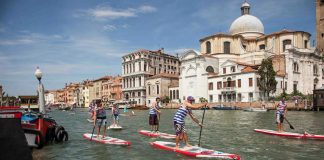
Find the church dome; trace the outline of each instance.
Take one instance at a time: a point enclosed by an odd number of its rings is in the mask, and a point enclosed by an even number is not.
[[[247,32],[252,33],[259,33],[264,34],[264,27],[262,23],[257,17],[251,15],[245,14],[247,15],[243,15],[238,18],[231,24],[229,32],[233,35],[235,34],[239,34]]]
[[[242,16],[238,17],[231,25],[229,31],[230,34],[234,35],[239,34],[247,38],[253,38],[258,37],[264,35],[264,27],[262,22],[256,17],[249,14],[250,10],[250,5],[246,2],[244,2],[241,7],[241,10]]]

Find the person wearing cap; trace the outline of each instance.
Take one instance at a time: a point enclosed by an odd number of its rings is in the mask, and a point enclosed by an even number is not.
[[[196,100],[191,96],[188,96],[186,101],[184,101],[184,102],[177,111],[174,117],[174,126],[176,133],[176,147],[174,148],[178,149],[180,140],[184,140],[186,144],[187,148],[188,147],[192,146],[189,143],[189,139],[185,129],[185,117],[186,117],[188,113],[189,115],[193,121],[197,123],[199,126],[203,126],[202,125],[196,117],[195,118],[191,110],[192,109],[197,109],[208,105],[208,103],[206,102],[196,105],[191,104]]]
[[[96,100],[95,104],[94,121],[94,126],[97,126],[96,130],[97,134],[97,137],[99,137],[101,127],[104,125],[102,137],[103,140],[105,138],[106,130],[107,121],[105,108],[103,106],[101,103],[101,100]]]
[[[161,113],[160,108],[160,99],[161,98],[157,97],[155,102],[153,102],[150,108],[149,113],[149,124],[151,127],[151,132],[158,132],[158,127],[159,123],[158,114],[160,114]]]
[[[287,111],[287,105],[285,101],[285,100],[284,96],[277,106],[276,117],[276,121],[278,125],[278,132],[283,132],[283,128],[282,124],[285,117],[286,117]]]

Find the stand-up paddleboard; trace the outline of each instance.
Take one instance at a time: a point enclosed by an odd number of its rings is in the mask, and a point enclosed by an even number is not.
[[[123,129],[123,127],[122,127],[118,125],[119,126],[115,125],[111,125],[106,129],[119,130]]]
[[[255,132],[263,133],[266,134],[279,136],[286,137],[294,138],[305,139],[315,139],[324,140],[324,135],[320,135],[306,134],[295,133],[287,132],[280,132],[271,130],[263,129],[254,129]]]
[[[139,130],[138,132],[143,135],[151,137],[156,137],[156,138],[158,137],[168,139],[175,139],[176,137],[176,135],[173,135],[171,134],[158,132],[158,133],[145,130]]]
[[[116,138],[108,137],[107,135],[103,140],[101,135],[99,135],[99,139],[96,134],[93,134],[93,135],[90,133],[87,133],[83,134],[83,137],[89,140],[90,140],[101,143],[106,144],[122,145],[124,145],[128,146],[132,144],[128,141],[123,140]],[[92,140],[91,138],[92,135]]]
[[[92,119],[87,119],[88,122],[94,122],[94,120]]]
[[[239,160],[241,159],[239,155],[235,154],[231,154],[217,151],[203,148],[196,146],[187,147],[183,146],[180,146],[179,149],[175,149],[175,143],[171,142],[159,141],[154,141],[156,142],[151,142],[150,144],[155,147],[161,149],[173,151],[184,155],[201,158],[211,158],[228,159]]]

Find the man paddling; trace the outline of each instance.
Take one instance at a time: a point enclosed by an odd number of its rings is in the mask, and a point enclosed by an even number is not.
[[[159,105],[160,99],[161,98],[157,97],[155,102],[153,102],[149,112],[149,124],[151,127],[151,132],[158,132],[158,127],[159,123],[158,114],[160,114],[161,113],[160,108],[160,103]]]
[[[192,109],[197,109],[207,105],[208,103],[206,102],[198,105],[194,105],[192,104],[195,100],[192,96],[188,96],[186,101],[184,101],[184,102],[177,111],[174,117],[174,126],[176,133],[176,147],[174,148],[178,149],[179,147],[179,142],[180,140],[184,140],[186,144],[187,148],[188,147],[192,146],[188,143],[189,139],[185,129],[185,122],[184,120],[187,114],[189,114],[192,120],[198,124],[198,125],[202,126],[202,125],[196,117],[195,118],[191,110]]]
[[[113,104],[112,110],[113,120],[113,126],[117,127],[118,126],[119,118],[119,108],[117,104]]]
[[[95,105],[94,120],[94,125],[97,125],[96,131],[97,133],[97,138],[99,139],[100,130],[103,125],[104,125],[102,137],[103,140],[105,138],[106,130],[107,121],[105,108],[102,106],[101,101],[102,100],[97,100]]]
[[[282,124],[285,117],[286,117],[287,111],[287,105],[285,101],[285,100],[284,96],[277,106],[276,117],[276,121],[278,125],[278,132],[283,132],[283,128]]]

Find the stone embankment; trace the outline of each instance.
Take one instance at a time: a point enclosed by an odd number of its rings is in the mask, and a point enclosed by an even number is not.
[[[243,109],[252,107],[253,108],[261,108],[263,104],[265,107],[266,108],[270,110],[274,110],[278,104],[279,102],[280,101],[275,101],[265,102],[257,101],[255,102],[221,102],[223,103],[218,102],[214,103],[210,103],[210,106],[208,107],[213,107],[222,105],[223,106],[236,106],[236,108]],[[312,104],[308,101],[301,101],[296,104],[294,101],[288,101],[287,104],[288,110],[312,110]],[[178,108],[181,104],[177,103],[170,103],[166,104],[163,104],[163,108],[170,109],[174,109]]]

